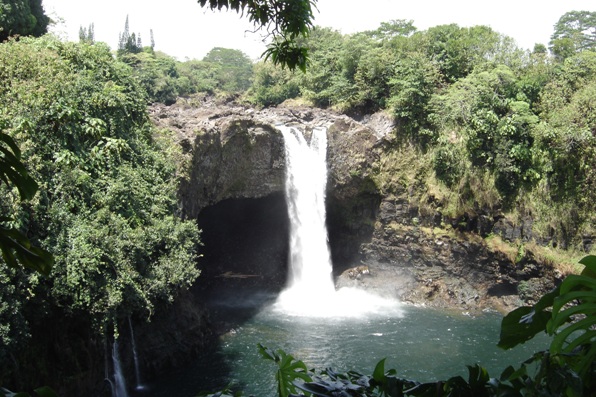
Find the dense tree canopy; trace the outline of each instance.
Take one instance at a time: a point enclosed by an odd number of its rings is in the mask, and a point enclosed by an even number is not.
[[[245,91],[249,88],[252,82],[252,63],[247,55],[238,50],[228,49],[217,47],[209,51],[209,53],[203,58],[203,62],[209,63],[215,65],[216,72],[214,77],[218,83],[218,88],[224,91],[232,93],[237,93]]]
[[[15,35],[28,36],[26,35],[40,36],[47,32],[47,27],[50,20],[45,14],[42,5],[42,0],[0,0],[0,42],[4,41],[9,37]]]
[[[196,224],[178,219],[176,194],[177,150],[167,134],[151,131],[147,118],[146,95],[129,66],[115,60],[109,48],[103,44],[63,43],[49,35],[39,39],[22,39],[0,44],[0,124],[6,134],[19,143],[24,164],[39,186],[38,193],[25,203],[5,184],[0,185],[0,218],[12,218],[10,224],[25,232],[35,243],[53,254],[55,262],[50,278],[44,279],[33,273],[6,267],[6,263],[0,261],[0,341],[0,360],[5,366],[13,361],[6,359],[26,346],[31,335],[49,332],[45,319],[62,316],[61,325],[76,321],[87,326],[80,331],[92,335],[105,332],[132,314],[149,319],[157,306],[173,300],[180,290],[188,287],[200,275],[195,263],[199,238]],[[1,384],[19,368],[2,368]]]
[[[580,52],[586,50],[596,50],[596,12],[584,11],[570,11],[563,15],[554,26],[554,32],[551,37],[551,48],[555,55],[564,58],[575,52]]]
[[[592,160],[595,141],[594,109],[586,103],[594,81],[592,59],[595,52],[574,47],[565,60],[554,51],[552,58],[544,49],[529,53],[518,48],[512,39],[484,26],[464,28],[452,24],[433,27],[425,31],[412,31],[411,24],[404,21],[394,21],[382,25],[377,31],[345,35],[327,28],[315,28],[302,44],[309,48],[311,66],[303,76],[286,75],[273,67],[257,66],[258,75],[247,95],[247,99],[263,105],[278,104],[287,99],[299,97],[315,105],[360,114],[383,110],[393,116],[397,122],[396,137],[419,148],[418,159],[428,158],[437,179],[449,187],[449,193],[441,197],[460,197],[458,203],[442,203],[445,212],[456,216],[478,205],[499,205],[512,209],[524,202],[539,221],[536,226],[547,239],[555,237],[564,244],[581,244],[581,234],[592,234],[595,217],[583,203],[593,201],[594,181]],[[586,34],[590,31],[585,19],[580,29]],[[585,13],[568,13],[575,17],[586,17]]]

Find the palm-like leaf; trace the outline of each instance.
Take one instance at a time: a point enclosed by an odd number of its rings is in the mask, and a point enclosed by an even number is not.
[[[7,134],[0,132],[0,180],[7,184],[12,183],[18,190],[22,200],[32,199],[39,187],[33,178],[31,178],[21,161],[21,153],[15,141]]]
[[[294,383],[299,380],[303,382],[312,382],[312,379],[306,366],[301,360],[295,360],[292,355],[287,354],[281,350],[274,351],[260,344],[258,344],[259,351],[264,358],[274,361],[278,367],[276,374],[276,378],[278,385],[278,395],[281,397],[288,397],[292,393],[296,393],[297,389]]]
[[[0,249],[2,252],[2,257],[8,266],[17,268],[19,263],[23,266],[39,272],[47,276],[50,272],[54,261],[52,254],[38,247],[34,246],[24,234],[17,230],[0,226]],[[6,221],[6,219],[0,218],[0,221]]]
[[[564,354],[578,353],[577,360],[574,369],[581,375],[585,375],[596,358],[596,256],[590,255],[580,261],[585,267],[580,275],[569,275],[560,286],[560,293],[553,303],[552,317],[547,326],[547,330],[554,338],[550,347],[551,353],[555,354],[566,353]],[[559,328],[568,323],[572,323],[560,331]]]
[[[33,245],[27,237],[20,231],[13,228],[8,228],[0,225],[0,250],[2,253],[2,257],[7,264],[12,267],[18,267],[19,262],[23,266],[37,271],[45,275],[49,274],[53,263],[53,258],[51,254],[44,250]],[[33,198],[38,188],[37,184],[29,174],[21,161],[21,153],[16,143],[11,137],[0,131],[0,180],[8,185],[11,184],[16,187],[22,200],[27,200]],[[0,222],[5,222],[11,220],[7,218],[0,218]]]
[[[570,275],[563,281],[561,285],[545,296],[534,306],[518,308],[507,315],[502,322],[499,346],[503,348],[511,348],[530,339],[540,331],[544,331],[553,337],[550,347],[550,353],[564,358],[573,370],[583,377],[587,374],[596,358],[596,256],[590,254],[579,261],[586,267],[580,275]]]

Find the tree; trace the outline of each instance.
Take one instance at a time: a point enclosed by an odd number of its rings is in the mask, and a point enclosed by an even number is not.
[[[432,96],[437,89],[440,79],[440,75],[435,65],[426,57],[420,53],[410,53],[406,56],[400,57],[396,62],[392,75],[389,81],[390,95],[388,102],[392,112],[403,127],[403,131],[411,135],[417,133],[421,127],[425,124],[425,119],[428,112],[428,104]]]
[[[317,106],[325,107],[338,104],[344,95],[343,93],[349,84],[343,75],[343,66],[341,61],[344,39],[341,33],[329,28],[318,28],[312,30],[310,35],[304,44],[309,49],[311,56],[310,63],[312,67],[307,72],[303,77],[302,82],[302,94],[308,99],[313,101]]]
[[[517,78],[511,69],[502,64],[485,71],[476,71],[452,84],[448,89],[432,98],[430,106],[435,111],[428,117],[443,134],[454,135],[452,140],[461,141],[465,144],[470,162],[477,168],[491,170],[495,176],[495,185],[507,205],[511,204],[521,187],[533,184],[537,174],[533,164],[532,149],[533,141],[532,128],[538,121],[524,95],[518,93]],[[445,170],[437,169],[437,175]]]
[[[83,43],[93,44],[95,42],[94,33],[94,25],[92,22],[87,29],[81,26],[79,30],[79,41]]]
[[[23,35],[21,36],[32,35],[37,37],[46,33],[50,19],[45,14],[43,9],[41,0],[0,0],[0,42],[7,40],[8,37],[15,35]]]
[[[540,43],[535,43],[532,53],[535,54],[545,54],[547,53],[547,49],[545,45]]]
[[[541,121],[535,134],[537,147],[540,151],[543,167],[548,173],[547,186],[548,190],[543,193],[552,208],[573,208],[573,215],[561,217],[556,221],[565,232],[563,238],[566,240],[592,229],[595,224],[594,203],[596,199],[596,135],[596,113],[593,104],[596,93],[596,52],[586,51],[567,58],[558,68],[555,75],[542,90],[537,108],[541,113]]]
[[[130,34],[129,29],[129,19],[127,14],[125,23],[124,32],[119,35],[118,54],[119,56],[123,54],[130,53],[139,53],[142,49],[140,34],[138,36],[134,33]]]
[[[254,68],[254,75],[252,85],[249,92],[249,100],[260,106],[274,106],[283,102],[287,99],[296,98],[300,92],[300,88],[295,75],[287,70],[282,69],[269,62],[258,62]]]
[[[308,61],[308,51],[305,46],[298,44],[297,39],[301,37],[305,38],[313,27],[313,13],[312,8],[316,6],[316,0],[262,0],[258,1],[250,0],[197,0],[202,7],[207,6],[213,10],[225,8],[230,9],[244,15],[248,15],[249,20],[259,29],[264,28],[273,39],[264,53],[265,59],[271,59],[275,64],[279,64],[283,67],[287,67],[291,70],[298,68],[305,72]]]
[[[488,26],[479,25],[468,28],[463,28],[455,24],[434,26],[425,32],[414,33],[413,38],[421,41],[420,45],[426,48],[428,56],[438,63],[439,68],[448,82],[452,83],[466,76],[473,71],[475,67],[484,63],[493,62],[508,64],[508,56],[515,53],[516,48],[512,43],[511,39],[498,33]]]
[[[563,15],[554,26],[554,32],[551,37],[550,48],[554,55],[560,59],[564,59],[570,56],[575,52],[579,52],[587,50],[596,50],[596,12],[586,11],[570,11]]]
[[[373,31],[367,32],[366,33],[375,39],[383,40],[387,40],[397,36],[402,36],[407,37],[414,33],[417,29],[413,24],[413,20],[406,20],[400,19],[398,20],[392,20],[388,22],[382,22],[379,28]]]
[[[252,75],[252,63],[248,56],[239,50],[216,47],[211,50],[203,59],[204,62],[209,62],[217,65],[217,71],[214,77],[218,82],[218,88],[224,91],[234,93],[245,91],[250,87]]]

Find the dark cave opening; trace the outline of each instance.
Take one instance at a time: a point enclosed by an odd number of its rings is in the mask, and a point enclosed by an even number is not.
[[[227,300],[236,297],[241,300],[243,290],[257,290],[276,293],[282,290],[287,276],[288,237],[288,222],[286,202],[282,193],[275,193],[262,198],[244,199],[227,199],[202,210],[198,217],[198,224],[201,231],[201,240],[203,244],[200,250],[202,255],[198,262],[202,273],[197,284],[202,293],[208,296],[221,295],[217,292],[225,290]]]

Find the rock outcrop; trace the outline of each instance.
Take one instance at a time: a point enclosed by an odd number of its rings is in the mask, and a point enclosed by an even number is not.
[[[259,111],[237,105],[219,105],[207,99],[198,105],[181,101],[170,107],[161,106],[153,108],[153,117],[157,125],[174,130],[189,159],[188,177],[181,186],[180,193],[184,217],[200,219],[205,209],[229,200],[253,200],[283,193],[285,162],[283,138],[275,126],[279,124],[294,125],[307,133],[317,126],[328,127],[328,175],[327,209],[329,238],[338,286],[357,285],[393,295],[414,303],[471,310],[494,307],[507,309],[520,303],[520,286],[541,293],[555,282],[553,275],[530,258],[517,264],[503,254],[491,252],[481,237],[491,233],[503,234],[503,238],[529,238],[531,234],[531,218],[520,225],[512,225],[506,220],[481,211],[468,219],[444,219],[440,213],[423,214],[410,200],[410,193],[383,195],[375,184],[374,166],[391,140],[394,126],[390,118],[380,114],[365,117],[359,122],[347,116],[319,109],[284,106]],[[276,241],[277,251],[266,254],[278,261],[269,267],[237,264],[240,260],[216,258],[219,267],[211,277],[234,274],[254,275],[262,278],[267,285],[283,282],[286,246]],[[363,264],[370,268],[370,273],[357,278],[345,277],[345,270]],[[436,232],[434,227],[453,223],[452,233]],[[237,257],[247,257],[245,251]],[[275,278],[265,276],[275,273]],[[228,251],[234,251],[231,243]]]
[[[307,133],[317,126],[324,126],[340,134],[353,128],[353,122],[347,117],[328,112],[306,108],[280,108],[258,111],[240,106],[220,105],[208,100],[199,105],[186,103],[181,99],[175,106],[158,105],[152,108],[152,117],[155,124],[160,127],[175,131],[185,154],[189,157],[188,174],[180,189],[180,195],[184,216],[195,219],[203,208],[227,199],[250,198],[261,198],[276,192],[284,192],[285,158],[283,136],[274,126],[282,124],[298,126]],[[340,167],[333,177],[354,168],[354,164],[351,162]],[[351,143],[343,137],[341,141],[347,145]]]

